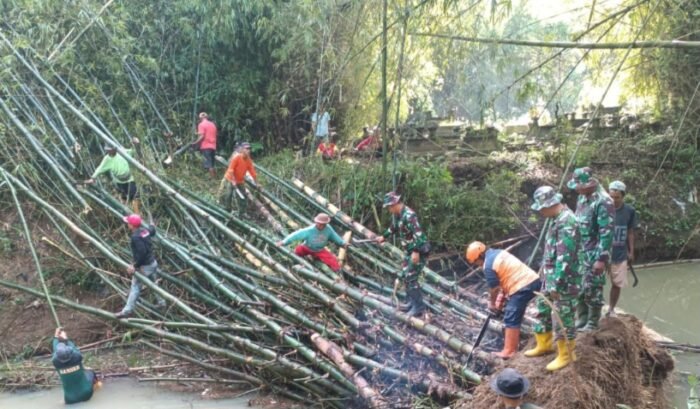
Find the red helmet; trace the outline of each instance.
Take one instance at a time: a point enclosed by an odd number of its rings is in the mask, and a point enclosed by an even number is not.
[[[142,223],[142,218],[137,214],[130,214],[130,215],[123,217],[123,221],[131,226],[136,227],[140,227]]]

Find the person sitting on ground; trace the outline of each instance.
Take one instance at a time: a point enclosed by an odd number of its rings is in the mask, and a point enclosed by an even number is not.
[[[614,227],[611,258],[611,263],[609,271],[612,284],[610,290],[610,296],[609,309],[606,316],[616,316],[615,308],[620,296],[621,289],[628,285],[627,277],[628,263],[632,264],[634,257],[634,230],[638,227],[638,222],[636,212],[634,208],[624,202],[626,191],[626,185],[620,181],[612,181],[609,186],[609,194],[612,199],[615,208]]]
[[[140,214],[140,208],[139,193],[132,174],[130,170],[129,162],[122,156],[117,154],[117,147],[111,144],[103,146],[106,153],[103,159],[90,178],[83,183],[88,184],[94,184],[97,177],[102,174],[109,172],[113,181],[121,195],[121,199],[127,204],[131,203],[132,209],[135,213]],[[130,156],[134,154],[134,148],[126,150],[126,154]],[[132,142],[135,146],[139,145],[139,138],[133,138]]]
[[[339,246],[346,247],[350,245],[342,239],[329,224],[331,220],[329,215],[320,212],[314,219],[314,225],[296,231],[287,236],[284,240],[277,242],[277,246],[282,246],[297,241],[303,241],[303,244],[298,245],[294,251],[297,256],[304,257],[309,255],[325,264],[335,272],[339,271],[341,267],[335,255],[325,248],[329,240]]]
[[[499,397],[504,409],[541,409],[541,407],[530,403],[524,403],[524,397],[530,389],[530,383],[528,379],[522,375],[517,370],[510,368],[505,368],[496,376],[491,379],[490,383],[490,387]]]
[[[528,304],[535,296],[534,292],[541,290],[541,284],[538,274],[517,258],[505,250],[488,248],[483,242],[475,241],[470,244],[466,251],[466,259],[468,263],[477,265],[482,268],[489,288],[489,309],[498,312],[503,308],[503,304],[497,302],[500,293],[509,298],[504,311],[505,334],[505,341],[503,350],[495,355],[504,359],[510,359],[518,349],[520,337],[520,327]]]
[[[336,145],[334,142],[334,136],[333,134],[323,142],[319,144],[317,151],[317,155],[321,156],[322,159],[327,160],[331,160],[336,159],[338,154]]]
[[[131,233],[130,240],[130,245],[134,261],[127,269],[127,273],[131,278],[131,286],[127,301],[122,311],[116,314],[116,318],[126,318],[132,315],[137,301],[142,290],[143,285],[134,273],[138,270],[147,279],[155,283],[157,276],[158,264],[153,253],[151,238],[155,236],[156,231],[154,226],[144,227],[140,216],[136,214],[131,214],[122,219],[128,226]],[[157,307],[161,308],[165,307],[165,302],[156,292]]]
[[[244,193],[245,185],[245,177],[248,173],[256,184],[257,182],[257,177],[254,164],[251,155],[251,145],[247,142],[243,142],[237,149],[232,158],[225,174],[225,178],[228,182],[221,198],[222,203],[226,209],[231,210],[232,206],[232,198],[235,194],[239,205],[239,214],[243,214],[247,208],[247,200]]]
[[[375,151],[379,147],[380,137],[380,132],[379,128],[375,127],[372,131],[366,133],[366,137],[354,148],[354,151],[361,152],[371,151]]]
[[[60,377],[64,393],[64,400],[66,404],[70,404],[87,401],[91,398],[95,389],[99,388],[100,384],[94,371],[90,369],[85,369],[82,362],[83,358],[79,350],[72,341],[68,339],[65,331],[61,328],[56,328],[52,342],[52,362]]]

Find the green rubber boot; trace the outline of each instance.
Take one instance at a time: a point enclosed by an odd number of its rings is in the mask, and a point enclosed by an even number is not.
[[[577,306],[575,326],[578,331],[585,327],[588,321],[589,311],[588,305],[584,301],[579,301]]]
[[[600,317],[601,319],[602,306],[592,306],[594,307],[589,307],[588,320],[586,324],[580,331],[585,332],[589,332],[598,329],[599,323]]]

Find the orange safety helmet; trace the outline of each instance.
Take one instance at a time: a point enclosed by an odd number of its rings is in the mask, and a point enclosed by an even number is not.
[[[479,241],[475,241],[470,243],[466,251],[465,256],[468,263],[473,264],[486,250],[486,245]]]

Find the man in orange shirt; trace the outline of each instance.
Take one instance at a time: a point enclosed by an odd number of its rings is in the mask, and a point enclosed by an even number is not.
[[[247,202],[244,191],[245,187],[245,177],[248,172],[255,183],[257,183],[257,177],[254,165],[250,153],[251,144],[244,142],[240,146],[232,158],[225,174],[225,178],[227,182],[222,198],[222,203],[227,209],[231,209],[231,197],[235,195],[239,205],[239,214],[241,214],[246,210]]]
[[[489,309],[499,311],[504,306],[497,301],[501,292],[508,300],[504,312],[505,340],[503,351],[494,354],[503,359],[511,358],[518,348],[520,336],[520,327],[529,301],[535,296],[534,291],[540,291],[541,285],[538,274],[517,258],[505,250],[495,249],[489,249],[481,242],[475,241],[468,246],[466,253],[466,259],[470,264],[474,264],[482,268],[489,288]]]
[[[199,115],[200,122],[197,128],[198,138],[192,145],[198,147],[204,158],[204,167],[209,173],[212,178],[216,178],[216,172],[214,166],[215,153],[217,145],[217,129],[215,124],[208,119],[208,114],[202,111]]]

